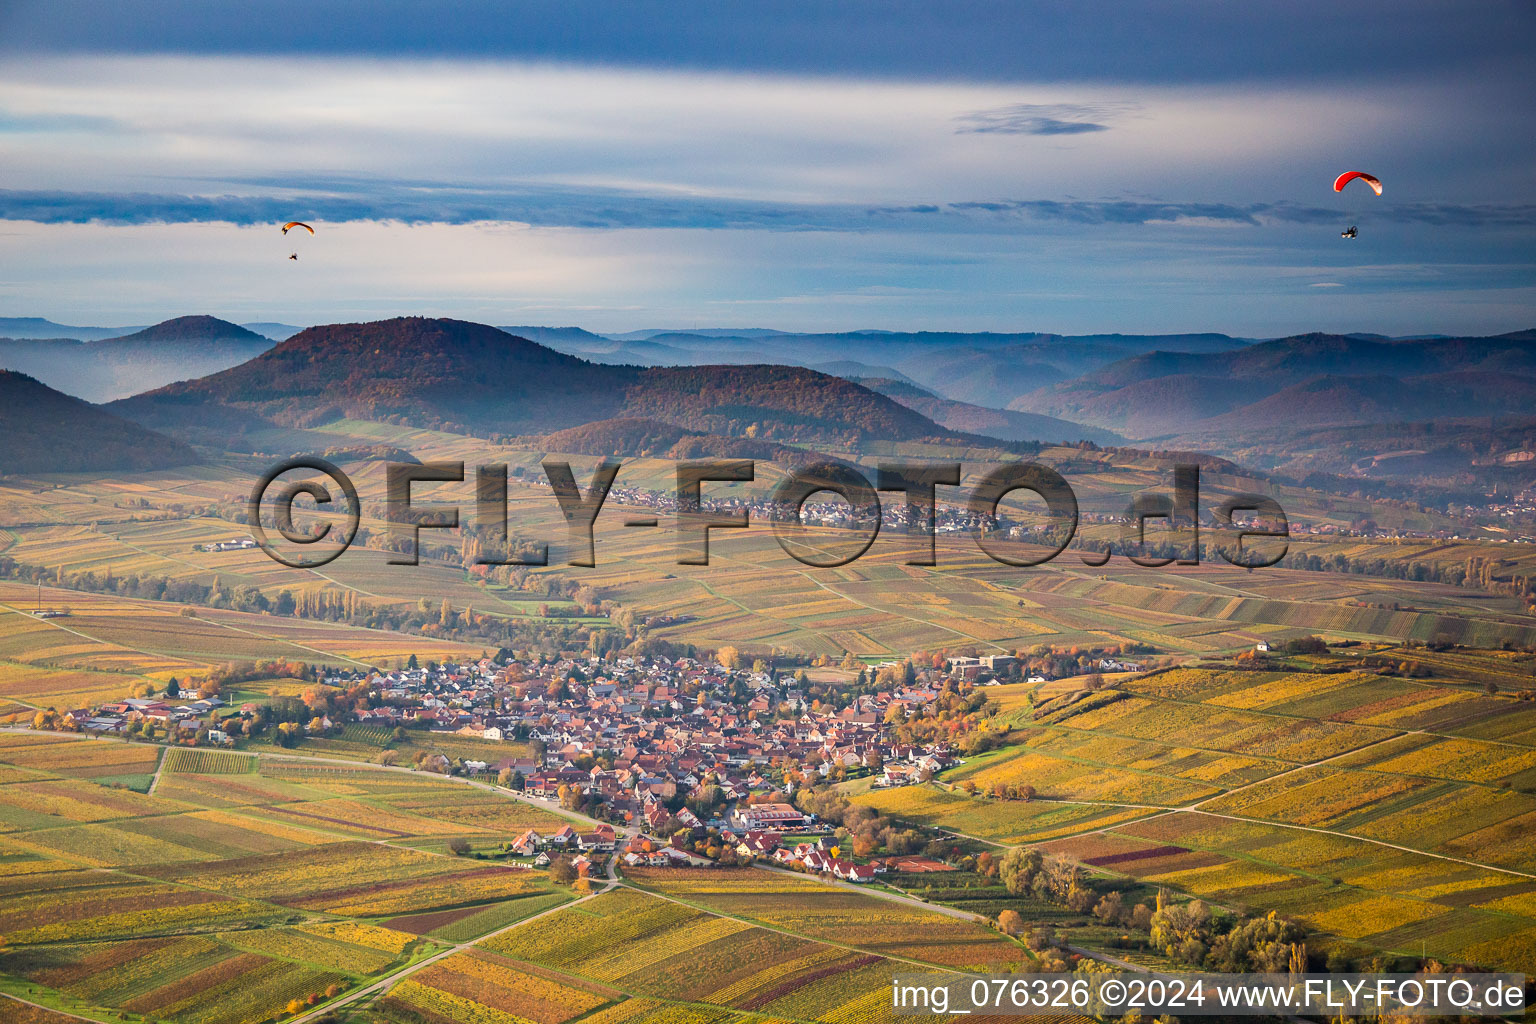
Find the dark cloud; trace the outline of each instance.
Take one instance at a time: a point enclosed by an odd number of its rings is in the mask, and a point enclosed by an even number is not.
[[[836,220],[838,229],[847,229],[865,208],[800,206],[733,200],[662,197],[606,190],[488,189],[413,182],[365,182],[323,179],[311,188],[291,188],[278,195],[210,195],[0,190],[0,218],[51,223],[91,223],[126,224],[224,222],[245,225],[301,220],[460,224],[490,221],[513,221],[536,225],[604,229],[635,228],[753,228],[779,230],[821,230]]]
[[[1457,4],[1436,0],[1293,0],[1284,4],[1244,4],[1221,0],[1080,0],[1071,4],[1024,4],[1014,0],[838,0],[762,0],[749,4],[701,4],[670,0],[458,0],[454,4],[401,0],[264,0],[260,3],[212,3],[202,0],[0,0],[0,49],[21,54],[52,52],[399,55],[437,57],[506,57],[628,65],[956,80],[1194,82],[1270,79],[1309,81],[1473,69],[1514,62],[1527,69],[1536,10],[1527,0],[1493,0]]]
[[[1024,134],[1044,136],[1082,134],[1109,130],[1108,122],[1139,110],[1139,105],[1127,102],[1093,104],[1019,104],[968,113],[958,118],[959,126],[956,130],[958,134]]]
[[[1084,225],[1131,225],[1193,221],[1258,226],[1264,224],[1332,224],[1341,217],[1340,210],[1283,203],[1240,204],[1119,200],[1002,199],[885,206],[849,204],[788,204],[725,199],[661,197],[608,190],[465,188],[421,182],[369,182],[323,179],[280,195],[206,195],[0,190],[0,219],[53,223],[132,224],[222,222],[247,225],[303,220],[462,224],[487,221],[520,222],[539,226],[599,229],[676,228],[793,231],[1011,231],[1030,221]],[[1536,205],[1382,204],[1372,214],[1373,222],[1523,229],[1536,226]]]
[[[1089,133],[1109,130],[1107,125],[1090,122],[1064,121],[1047,118],[1037,118],[1032,120],[1024,130],[1029,134],[1042,135],[1060,135]]]

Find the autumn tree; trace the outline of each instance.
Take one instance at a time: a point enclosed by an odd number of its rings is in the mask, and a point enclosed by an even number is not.
[[[1105,924],[1114,925],[1120,922],[1124,916],[1125,912],[1121,895],[1118,891],[1111,891],[1101,898],[1093,909],[1094,915]]]
[[[1021,895],[1027,893],[1030,889],[1043,864],[1043,858],[1039,851],[1031,848],[1016,847],[1009,850],[1005,855],[999,868],[999,875],[1005,886],[1012,895]]]

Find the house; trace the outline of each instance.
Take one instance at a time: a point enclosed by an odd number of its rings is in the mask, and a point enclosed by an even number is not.
[[[772,854],[780,848],[781,840],[779,834],[758,830],[751,830],[744,833],[737,847],[738,853],[744,856],[766,856]]]
[[[672,815],[660,801],[654,801],[647,806],[644,813],[647,825],[652,831],[660,832]]]
[[[879,786],[894,787],[913,784],[921,781],[921,770],[916,764],[886,764],[882,774],[876,781]]]
[[[839,859],[833,863],[832,870],[833,875],[839,879],[862,884],[873,881],[876,873],[875,867],[871,865],[861,865],[848,861]]]
[[[666,865],[676,867],[686,867],[690,866],[703,867],[714,867],[714,862],[695,854],[672,847],[666,847],[660,853]]]
[[[556,773],[538,773],[527,778],[525,784],[526,790],[529,794],[546,798],[556,796],[561,784]]]
[[[800,859],[800,863],[809,871],[820,873],[832,871],[837,861],[828,853],[811,847]]]
[[[520,855],[527,856],[534,854],[538,849],[541,843],[541,838],[535,830],[528,829],[510,844],[512,849]]]
[[[633,851],[625,854],[622,858],[623,863],[629,866],[668,866],[671,862],[668,856],[662,852],[653,852]]]
[[[1256,652],[1266,653],[1270,651],[1271,647],[1267,641],[1259,641],[1254,648]]]
[[[791,805],[783,803],[764,803],[739,806],[732,815],[732,823],[748,831],[772,828],[782,831],[802,827],[807,823],[805,816]]]
[[[590,850],[598,852],[603,852],[613,849],[615,839],[612,829],[609,827],[606,835],[597,830],[579,836],[577,842],[578,848],[582,850]]]
[[[564,825],[547,839],[549,844],[559,846],[563,848],[577,844],[580,837],[570,825]]]

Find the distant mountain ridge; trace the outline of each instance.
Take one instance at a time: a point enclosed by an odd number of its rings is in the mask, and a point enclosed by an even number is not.
[[[239,364],[273,346],[272,340],[238,325],[209,316],[185,316],[120,336],[97,340],[0,338],[0,367],[23,372],[62,392],[90,401],[110,401],[177,381],[202,376]]]
[[[249,322],[239,325],[252,332],[275,341],[285,340],[303,329],[302,327],[278,322],[265,321],[261,322]]]
[[[41,317],[0,317],[0,338],[29,339],[55,339],[96,340],[109,337],[116,337],[142,329],[138,326],[118,327],[91,327],[63,325]]]
[[[1486,337],[1397,340],[1312,333],[1265,342],[1226,352],[1199,354],[1159,351],[1136,355],[1074,379],[1043,387],[1012,401],[1009,408],[1078,420],[1122,432],[1134,438],[1180,437],[1213,444],[1234,443],[1255,431],[1295,431],[1322,426],[1523,414],[1536,407],[1536,352],[1531,331]]]
[[[588,362],[492,327],[463,321],[411,317],[361,324],[311,327],[241,365],[195,380],[168,385],[112,404],[111,409],[147,425],[189,436],[207,428],[236,432],[269,424],[312,426],[340,418],[390,419],[478,434],[541,434],[607,419],[659,420],[700,433],[784,442],[850,443],[862,440],[956,439],[953,433],[896,402],[843,379],[794,366],[746,365],[645,368]]]
[[[0,474],[105,471],[142,471],[198,462],[197,456],[190,447],[58,391],[25,374],[0,369]]]
[[[250,341],[270,344],[271,340],[244,327],[209,315],[189,315],[171,319],[129,334],[124,334],[108,340],[113,343],[134,342],[177,342],[219,340]]]
[[[1145,335],[1108,334],[1072,336],[1039,333],[862,331],[801,334],[769,330],[641,331],[606,336],[575,328],[541,329],[521,328],[531,337],[566,353],[607,364],[672,365],[767,363],[821,367],[831,363],[849,367],[849,376],[879,376],[910,380],[946,398],[999,409],[1025,393],[1131,356],[1159,348],[1198,353],[1228,351],[1252,342],[1219,334]]]
[[[906,382],[883,379],[863,379],[861,383],[926,416],[942,426],[959,432],[982,435],[1008,441],[1044,441],[1067,442],[1088,441],[1103,446],[1125,445],[1125,438],[1111,431],[1039,414],[1002,410],[946,399]]]

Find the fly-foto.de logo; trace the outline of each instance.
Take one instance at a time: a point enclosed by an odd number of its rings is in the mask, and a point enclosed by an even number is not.
[[[754,498],[710,496],[709,489],[756,482],[758,466],[753,460],[719,459],[678,462],[671,492],[614,488],[623,463],[607,458],[595,464],[584,487],[567,461],[542,461],[543,478],[522,478],[520,484],[550,489],[567,528],[565,565],[596,566],[595,527],[612,494],[624,528],[659,529],[670,518],[678,566],[709,565],[711,533],[767,522],[779,547],[798,562],[817,569],[847,565],[869,550],[885,525],[907,534],[906,565],[934,566],[939,534],[969,533],[980,552],[1002,564],[1024,567],[1051,562],[1070,548],[1086,567],[1103,566],[1115,553],[1145,567],[1200,564],[1202,522],[1221,541],[1208,549],[1230,564],[1248,569],[1271,566],[1285,556],[1290,524],[1275,498],[1257,493],[1228,494],[1209,508],[1201,504],[1199,466],[1175,464],[1168,486],[1132,495],[1114,537],[1081,537],[1079,500],[1069,482],[1049,465],[1014,461],[985,468],[959,497],[939,491],[962,486],[961,464],[880,461],[873,480],[851,463],[823,461],[788,469],[768,492]],[[514,537],[509,519],[509,465],[483,464],[468,472],[463,462],[388,462],[381,513],[391,565],[419,565],[422,531],[471,529],[477,539],[473,565],[551,565],[549,541]],[[247,519],[257,545],[284,565],[311,569],[335,560],[363,534],[361,497],[351,477],[324,458],[298,457],[275,465],[257,481],[248,498]],[[466,523],[462,507],[435,494],[431,509],[415,504],[421,489],[473,482],[472,517]],[[313,503],[310,524],[295,524],[295,508],[302,497]],[[1250,538],[1281,538],[1261,550],[1244,545]]]

